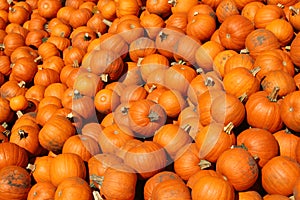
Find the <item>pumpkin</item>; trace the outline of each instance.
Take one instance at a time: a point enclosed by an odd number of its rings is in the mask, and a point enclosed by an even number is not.
[[[187,14],[182,12],[177,12],[175,13],[171,13],[173,14],[169,16],[169,17],[165,22],[167,28],[170,27],[176,27],[181,29],[185,31],[186,31],[186,27],[188,22]]]
[[[101,113],[107,114],[111,112],[112,112],[112,110],[119,105],[120,101],[119,102],[119,97],[115,92],[110,89],[100,89],[96,94],[94,98],[94,103],[97,110],[98,111]]]
[[[26,199],[29,191],[31,187],[31,178],[29,173],[23,168],[19,166],[18,166],[10,165],[12,166],[7,166],[1,169],[0,172],[0,190],[2,194],[0,198],[1,199]]]
[[[2,142],[4,143],[0,143],[0,156],[5,159],[1,159],[0,165],[0,169],[10,165],[19,166],[25,168],[28,162],[28,155],[25,149],[21,147],[14,143],[8,142]]]
[[[208,90],[202,94],[198,97],[197,109],[200,117],[199,116],[200,123],[204,126],[208,125],[209,124],[214,121],[211,114],[210,110],[211,110],[212,103],[218,96],[223,95],[224,91],[223,90],[213,89],[212,90]],[[202,102],[204,103],[201,103]]]
[[[29,19],[30,13],[30,12],[23,7],[21,6],[15,5],[9,8],[8,16],[8,20],[10,23],[14,23],[22,25],[23,24]]]
[[[125,69],[127,69],[126,73],[125,73],[120,77],[119,81],[128,86],[129,85],[135,84],[136,85],[142,85],[144,82],[141,76],[140,66],[139,68],[137,65],[137,63],[133,62],[125,62]]]
[[[70,18],[69,23],[74,29],[78,28],[78,27],[86,25],[90,18],[92,17],[92,13],[89,9],[85,8],[79,8],[75,10],[71,13],[71,14]]]
[[[171,199],[175,199],[174,200],[179,198],[185,200],[189,200],[191,199],[191,195],[189,190],[188,188],[183,181],[175,179],[169,179],[171,180],[166,180],[159,183],[155,186],[152,192],[151,199],[156,200],[161,200],[167,198],[171,200]]]
[[[177,91],[181,93],[184,97],[185,95],[186,97],[187,91],[191,82],[196,76],[197,74],[195,70],[191,67],[186,65],[178,64],[174,64],[173,66],[168,68],[165,73],[164,80],[165,84],[164,86],[171,90]],[[176,80],[180,82],[182,84],[177,84],[176,81],[172,81],[175,80]]]
[[[120,126],[116,125],[118,124],[113,124],[106,127],[99,133],[98,140],[97,140],[101,148],[102,152],[107,153],[114,153],[118,151],[127,141],[133,139],[133,132],[128,127]]]
[[[178,40],[183,36],[184,36],[184,31],[178,28],[174,27],[167,27],[169,28],[164,28],[160,30],[155,39],[155,44],[158,52],[162,55],[168,58],[173,58],[173,53],[174,47]]]
[[[299,140],[299,136],[296,135],[291,132],[290,130],[286,129],[284,130],[280,130],[276,132],[273,134],[278,143],[279,147],[279,155],[281,156],[285,156],[293,160],[296,160],[296,150],[297,144]]]
[[[149,12],[150,13],[156,14],[164,18],[171,14],[171,9],[172,5],[168,3],[168,0],[158,0],[160,1],[148,0],[150,1],[146,1],[146,8]]]
[[[140,37],[142,37],[145,35],[144,30],[141,24],[139,23],[141,22],[134,19],[126,19],[119,22],[117,27],[116,29],[116,33],[118,34],[129,44]]]
[[[53,185],[57,187],[57,186],[67,178],[70,177],[77,177],[82,178],[84,179],[86,175],[86,168],[84,162],[81,158],[81,157],[75,154],[71,153],[64,153],[58,155],[52,159],[49,172],[50,174],[50,178]]]
[[[120,96],[120,102],[123,103],[134,102],[136,101],[145,99],[147,95],[147,91],[146,90],[143,86],[139,85],[128,85],[127,87],[126,85]]]
[[[275,200],[273,199],[280,200],[289,200],[290,198],[286,196],[277,194],[266,194],[263,198],[263,200]]]
[[[27,46],[31,46],[37,48],[43,43],[43,39],[48,37],[49,35],[47,31],[43,30],[31,30],[33,31],[29,31],[28,34],[27,34],[25,39],[25,43]]]
[[[216,199],[233,200],[235,199],[235,195],[234,190],[230,183],[222,178],[223,177],[209,176],[204,176],[200,178],[199,178],[192,188],[192,192],[191,193],[192,199],[198,200],[203,199]],[[213,191],[214,192],[209,192],[209,191]]]
[[[54,198],[58,200],[61,199],[66,199],[70,198],[79,197],[80,195],[80,199],[85,200],[92,200],[92,191],[87,182],[81,178],[79,177],[67,177],[69,178],[65,178],[57,187],[55,192],[55,196]]]
[[[10,57],[5,55],[1,55],[3,56],[0,56],[0,71],[3,75],[8,76],[11,72],[10,63],[11,65]]]
[[[284,18],[285,16],[285,15],[283,11],[280,7],[276,5],[272,5],[268,4],[258,9],[254,17],[254,24],[256,28],[264,28],[272,21],[276,19]]]
[[[174,50],[174,54],[173,56],[176,62],[177,61],[179,63],[184,63],[189,66],[194,65],[195,65],[195,57],[194,55],[198,48],[200,47],[201,43],[195,36],[191,36],[186,35],[178,40],[174,47],[173,52]],[[175,65],[174,65],[172,66],[177,66]]]
[[[256,58],[261,53],[266,50],[277,49],[280,47],[280,44],[278,39],[274,33],[266,29],[265,29],[260,28],[256,29],[247,35],[245,42],[245,46],[250,55],[254,58]]]
[[[247,18],[248,19],[254,24],[254,18],[256,13],[258,9],[264,6],[265,4],[261,3],[263,2],[257,1],[253,1],[248,3],[243,7],[241,11],[241,15]]]
[[[58,56],[50,56],[52,57],[48,57],[48,58],[43,60],[43,63],[41,67],[44,69],[49,68],[47,69],[52,69],[59,73],[60,73],[62,69],[65,65],[64,66],[64,62],[63,58],[62,58]]]
[[[238,194],[238,199],[243,200],[263,200],[262,196],[256,191],[252,190],[248,191],[240,192]]]
[[[233,56],[239,54],[236,51],[228,49],[224,49],[226,50],[221,51],[214,57],[213,62],[213,69],[222,77],[224,77],[225,72],[225,66],[228,60]]]
[[[129,113],[128,111],[129,117],[129,122],[131,129],[143,137],[148,137],[153,136],[154,132],[157,130],[165,123],[166,119],[166,114],[161,105],[146,99],[142,99],[144,100],[139,100],[132,103],[130,106]]]
[[[226,61],[226,62],[224,66],[224,76],[233,69],[239,67],[243,67],[249,70],[252,70],[254,68],[254,64],[255,60],[248,54],[236,54],[232,56]],[[257,72],[258,73],[260,70]]]
[[[156,70],[159,69],[167,69],[169,66],[169,60],[164,56],[160,54],[152,54],[145,56],[138,64],[138,66],[140,70],[141,76],[144,81],[147,82],[148,77]]]
[[[28,194],[27,198],[28,200],[43,199],[53,199],[55,195],[56,187],[50,182],[40,182],[35,184],[31,187],[31,188]]]
[[[228,16],[220,26],[219,29],[219,35],[222,46],[228,49],[230,49],[238,51],[244,48],[245,48],[245,41],[248,34],[254,30],[254,27],[250,20],[246,18],[241,15],[231,15],[233,16]]]
[[[102,15],[100,13],[96,13],[89,18],[89,20],[88,20],[86,25],[90,28],[95,32],[98,34],[103,34],[107,31],[107,27],[105,23],[104,25],[103,19],[104,19]]]
[[[232,122],[234,126],[237,126],[241,124],[246,114],[244,105],[243,104],[238,98],[228,93],[222,93],[224,94],[220,95],[213,100],[211,105],[210,112],[213,119],[217,122],[226,125],[231,122]],[[200,115],[201,117],[201,113],[200,111]]]
[[[215,14],[214,10],[210,5],[202,3],[202,4],[195,5],[192,7],[190,9],[187,14],[187,20],[190,21],[194,18],[194,16],[198,15],[199,14],[207,14],[213,16],[215,16]]]
[[[216,8],[216,17],[217,15],[218,22],[223,23],[227,17],[234,15],[239,15],[239,11],[235,1],[233,0],[224,0],[226,1],[221,1]]]
[[[183,96],[179,91],[175,90],[168,90],[164,92],[163,92],[158,99],[158,104],[162,106],[164,109],[168,117],[177,117],[181,111],[182,110],[187,106],[187,103]]]
[[[224,50],[224,48],[220,43],[210,40],[201,45],[196,51],[195,54],[195,60],[198,66],[205,72],[213,70],[213,61],[215,56],[220,52]]]
[[[215,89],[219,89],[222,90],[223,88],[223,83],[217,78],[208,74],[202,74],[202,73],[198,75],[190,82],[189,87],[187,93],[187,95],[190,101],[195,105],[197,105],[199,96],[207,91]]]
[[[246,150],[242,148],[238,148],[234,147],[234,148],[224,151],[219,157],[216,163],[216,171],[224,176],[232,185],[236,191],[241,191],[246,190],[253,186],[258,178],[258,166],[256,162],[250,153]],[[195,190],[195,185],[194,188]]]
[[[106,170],[107,169],[112,166],[114,165],[118,165],[123,163],[123,160],[114,154],[106,153],[101,153],[93,156],[88,160],[88,169],[90,178],[90,182],[93,186],[98,187],[100,187],[99,186],[96,181],[93,180],[94,176],[95,177],[103,176]]]
[[[262,183],[264,190],[270,194],[277,194],[287,196],[292,194],[293,192],[293,188],[300,175],[300,169],[299,164],[295,161],[283,156],[276,156],[267,162],[264,166],[261,171]],[[281,187],[278,187],[278,183],[280,183]]]
[[[296,90],[296,85],[294,80],[292,76],[286,72],[285,72],[281,70],[275,70],[273,71],[267,72],[264,78],[261,82],[262,89],[267,92],[270,93],[276,87],[280,88],[279,89],[278,94],[279,97],[285,96],[290,93]]]
[[[277,49],[272,49],[274,50],[268,50],[261,52],[261,54],[256,57],[254,64],[254,68],[259,67],[260,67],[260,71],[257,73],[256,77],[260,80],[262,80],[264,76],[265,76],[267,72],[275,70],[281,70],[286,72],[292,76],[294,76],[295,72],[293,63],[290,56],[285,52],[281,50]]]
[[[37,127],[31,126],[21,126],[18,128],[11,132],[10,141],[11,142],[16,144],[25,149],[30,153],[34,155],[37,155],[40,151],[41,146],[40,146],[38,138],[39,131],[40,130],[35,128]]]
[[[190,177],[187,182],[187,186],[191,189],[192,189],[199,179],[204,176],[214,176],[224,178],[214,170],[212,169],[206,169],[204,170],[200,170],[191,176]]]
[[[298,1],[297,3],[296,3],[293,5],[289,6],[288,18],[294,29],[298,30],[300,29],[300,25],[298,21],[299,19],[299,5],[300,5]]]
[[[71,13],[76,10],[74,9],[76,8],[69,6],[63,6],[65,7],[61,7],[58,11],[56,16],[58,20],[59,19],[62,22],[66,24],[68,24],[71,17]]]
[[[121,57],[116,56],[118,55],[112,51],[104,50],[98,50],[94,51],[91,57],[90,64],[90,69],[92,73],[103,76],[102,80],[106,82],[109,80],[117,80],[120,76],[122,72],[124,67],[124,63],[121,58]]]
[[[117,156],[123,160],[124,160],[125,156],[129,151],[129,149],[130,149],[137,146],[138,145],[142,144],[142,141],[139,140],[134,138],[134,139],[129,140],[122,146],[121,147],[116,153]]]
[[[211,163],[205,160],[201,160],[198,154],[198,149],[195,143],[190,143],[189,146],[178,152],[178,154],[177,158],[174,162],[174,170],[178,176],[179,175],[185,181],[189,180],[190,177],[199,171],[210,167]]]
[[[17,82],[19,81],[11,80],[7,80],[0,88],[1,92],[1,96],[6,99],[10,100],[12,98],[20,95],[24,95],[27,92],[25,86],[25,82],[23,81]]]
[[[62,3],[58,0],[52,1],[50,2],[46,0],[43,0],[38,2],[38,8],[37,6],[38,12],[42,17],[48,18],[47,19],[56,17],[56,15],[58,11],[62,6]]]
[[[129,110],[131,106],[132,102],[126,102],[118,105],[112,113],[113,113],[114,122],[118,125],[121,126],[128,126],[129,124]]]
[[[157,37],[156,36],[161,29],[165,26],[165,22],[159,15],[152,13],[147,12],[149,11],[145,11],[141,13],[140,18],[140,23],[144,28],[146,32],[148,37],[153,40]]]
[[[0,122],[1,123],[8,121],[10,118],[12,113],[13,113],[10,108],[9,105],[9,101],[6,99],[2,97],[0,99],[0,109],[1,113]]]
[[[55,151],[53,152],[58,152],[62,150],[63,146],[63,145],[68,138],[75,134],[75,129],[71,122],[66,118],[62,116],[56,115],[49,119],[44,125],[40,131],[38,136],[40,145],[48,150]]]
[[[124,161],[125,165],[129,166],[133,169],[138,173],[139,178],[144,179],[150,178],[151,177],[165,168],[167,164],[167,155],[163,147],[159,144],[153,141],[144,141],[128,149],[124,156]],[[149,162],[144,162],[147,161]]]
[[[274,19],[276,20],[272,20],[268,25],[266,25],[265,29],[269,30],[275,34],[275,35],[278,39],[281,45],[281,46],[285,46],[289,44],[291,44],[290,43],[294,37],[294,30],[292,26],[287,20],[283,19]]]
[[[25,96],[23,95],[17,95],[19,96],[12,97],[10,100],[10,107],[13,111],[24,110],[28,107],[28,102]]]
[[[216,29],[217,26],[215,18],[207,14],[198,14],[189,22],[188,23],[186,29],[186,34],[189,36],[193,36],[199,40],[203,43],[209,40],[209,39],[212,35]],[[203,29],[197,29],[197,27],[203,27]]]
[[[240,98],[245,95],[247,99],[249,97],[260,89],[260,84],[259,80],[255,77],[256,73],[261,69],[257,68],[256,68],[252,70],[251,71],[243,67],[238,67],[233,69],[225,75],[224,76],[223,80],[224,88],[226,92],[233,95],[238,98]]]
[[[300,40],[300,36],[296,36],[291,43],[290,50],[290,56],[292,61],[295,65],[299,67],[300,65],[300,61],[298,51],[299,53],[299,46]]]
[[[152,177],[149,178],[146,182],[144,186],[144,199],[150,199],[152,195],[152,193],[155,187],[160,183],[164,181],[171,180],[176,180],[180,181],[182,180],[176,173],[169,171],[163,171],[156,174]]]
[[[147,37],[140,37],[133,41],[129,44],[129,54],[131,61],[136,62],[140,59],[152,54],[156,53],[155,42]]]
[[[186,150],[188,147],[187,145],[191,143],[191,138],[189,134],[183,129],[177,125],[171,124],[165,124],[156,131],[154,135],[153,140],[156,144],[157,143],[163,147],[167,152],[171,158],[175,160],[180,154],[177,152],[181,151],[181,153],[183,153],[182,149]]]
[[[18,81],[31,82],[34,78],[38,70],[37,64],[34,62],[33,58],[28,58],[24,57],[16,60],[14,64],[13,62],[12,69],[12,71],[10,75],[10,79]]]
[[[34,179],[37,183],[40,182],[49,182],[51,181],[50,176],[50,167],[53,157],[49,156],[40,156],[35,158],[34,164],[31,164],[29,163],[26,168],[31,170],[31,173]]]
[[[222,124],[218,123],[212,123],[206,126],[205,126],[197,132],[195,139],[195,142],[198,149],[198,155],[200,159],[204,159],[210,162],[216,162],[221,154],[235,144],[236,137],[232,131],[233,127],[232,123],[229,123],[226,127]]]
[[[139,1],[135,0],[130,0],[126,1],[117,1],[116,4],[116,16],[120,18],[121,17],[125,15],[138,15],[140,10],[140,6]]]
[[[133,200],[136,192],[137,176],[133,169],[123,164],[119,164],[117,165],[113,165],[107,169],[102,177],[101,176],[99,181],[100,189],[100,193],[103,198],[108,199],[116,199]]]
[[[97,141],[90,137],[85,135],[76,135],[69,137],[64,144],[62,149],[62,153],[73,153],[78,155],[83,159],[81,160],[87,161],[94,155],[98,154],[101,150],[99,145],[97,142]]]
[[[263,167],[269,160],[278,155],[279,150],[279,146],[276,139],[271,132],[268,131],[263,129],[257,128],[250,128],[243,130],[237,137],[237,145],[244,145],[244,146],[252,156],[258,159],[258,166]]]
[[[246,118],[249,125],[256,128],[259,128],[267,130],[273,133],[280,130],[283,126],[283,123],[280,114],[280,104],[281,100],[278,99],[278,94],[279,88],[275,87],[271,93],[269,93],[265,91],[259,91],[250,96],[247,101],[245,105],[246,112],[247,114]],[[257,120],[258,115],[262,117],[261,120]]]

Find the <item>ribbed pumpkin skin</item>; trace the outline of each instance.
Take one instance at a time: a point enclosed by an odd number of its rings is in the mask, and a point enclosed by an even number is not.
[[[297,180],[300,176],[300,165],[295,161],[283,156],[278,156],[273,158],[269,161],[266,164],[262,169],[261,173],[262,175],[262,185],[266,192],[270,194],[278,194],[282,195],[287,196],[291,195],[293,192],[293,188]]]
[[[26,200],[29,191],[31,187],[31,179],[30,175],[25,169],[18,166],[6,166],[0,170],[0,200],[9,200],[7,199],[14,200]]]
[[[214,176],[208,176],[210,175],[199,178],[198,180],[195,184],[192,189],[192,199],[194,200],[215,199],[230,200],[234,200],[235,198],[234,190],[230,183],[224,180],[223,178]]]

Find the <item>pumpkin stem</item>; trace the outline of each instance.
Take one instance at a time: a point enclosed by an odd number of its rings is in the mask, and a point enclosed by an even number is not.
[[[93,191],[93,194],[94,200],[104,200],[101,196],[99,192],[97,191]]]
[[[173,7],[176,6],[177,1],[175,0],[168,0],[168,4],[171,4]]]
[[[292,13],[292,15],[298,15],[299,13],[299,8],[295,8],[294,6],[289,6],[289,9]]]
[[[288,51],[290,51],[291,47],[292,46],[285,46],[284,49]]]
[[[205,86],[214,86],[215,84],[214,80],[210,77],[208,77],[206,78],[204,84],[205,82]]]
[[[100,79],[104,82],[108,82],[108,74],[101,74],[100,77]]]
[[[18,85],[20,88],[24,88],[26,83],[25,81],[20,81],[18,84]]]
[[[139,57],[137,62],[137,66],[140,67],[141,65],[141,63],[144,58],[143,57]]]
[[[36,63],[42,60],[42,56],[38,56],[38,57],[34,59],[35,64]]]
[[[245,101],[248,97],[249,96],[245,93],[244,93],[239,97],[237,98],[241,101],[240,102],[244,103],[242,102],[246,102]]]
[[[150,112],[148,116],[148,117],[150,120],[150,122],[155,122],[159,120],[160,118],[160,117],[157,113],[152,110],[150,110]]]
[[[18,133],[20,137],[20,139],[24,139],[24,138],[28,137],[28,133],[21,129],[17,131],[19,132]]]
[[[124,106],[120,108],[121,113],[124,115],[128,114],[129,108]]]
[[[30,173],[33,173],[35,171],[36,167],[36,165],[28,163],[27,167],[25,168],[28,169],[30,170]]]
[[[5,45],[4,44],[0,44],[0,49],[2,52],[5,48]]]
[[[7,137],[9,137],[9,136],[11,132],[10,130],[6,130],[1,133]]]
[[[106,19],[103,19],[102,22],[106,25],[110,27],[112,24],[112,22]]]
[[[98,176],[94,174],[93,174],[91,175],[90,176],[90,180],[98,184],[99,186],[100,188],[103,182],[104,178],[103,176]]]
[[[1,126],[6,129],[8,126],[9,125],[5,122],[3,122]]]
[[[211,167],[211,162],[210,162],[206,160],[202,160],[197,164],[199,165],[201,170],[203,170],[207,168]]]
[[[259,67],[255,67],[254,69],[250,70],[250,71],[253,76],[257,76],[255,75],[262,69]]]
[[[291,200],[295,200],[295,199],[294,195],[293,195],[288,198]]]
[[[277,6],[282,9],[285,7],[283,4],[279,3],[278,2]]]
[[[73,99],[78,99],[83,97],[77,89],[76,89],[73,91],[73,95],[74,93]]]
[[[19,118],[20,118],[24,115],[23,114],[21,111],[17,111],[16,114],[18,117]]]
[[[71,112],[69,113],[68,113],[66,117],[67,117],[68,120],[72,123],[76,122],[74,120],[74,116],[72,112]]]
[[[280,89],[278,86],[275,86],[272,91],[267,97],[271,102],[276,102],[277,101],[278,93]]]
[[[156,88],[157,90],[157,86],[153,84],[149,89],[148,92],[150,93],[154,91]]]
[[[240,54],[249,54],[249,50],[247,49],[242,49],[240,52]]]
[[[84,41],[90,41],[91,39],[91,35],[90,37],[89,33],[85,33],[84,35],[84,39],[83,37]]]
[[[197,74],[201,74],[205,71],[201,68],[197,68],[196,71]]]
[[[248,150],[244,143],[240,144],[242,145],[233,145],[232,144],[231,149],[236,148],[241,148],[245,150]]]
[[[167,39],[168,36],[169,35],[163,32],[160,32],[159,35],[161,42]]]
[[[190,124],[186,124],[182,129],[186,132],[189,133],[192,127]]]
[[[223,129],[225,133],[230,134],[231,134],[232,129],[234,128],[234,124],[231,122],[230,122],[223,128],[225,129]]]

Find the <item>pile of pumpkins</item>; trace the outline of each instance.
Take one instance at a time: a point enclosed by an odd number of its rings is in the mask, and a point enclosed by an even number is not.
[[[152,200],[178,199],[190,200],[300,200],[300,34],[300,1],[295,0],[73,0],[0,0],[0,125],[0,200],[70,199],[85,200]]]

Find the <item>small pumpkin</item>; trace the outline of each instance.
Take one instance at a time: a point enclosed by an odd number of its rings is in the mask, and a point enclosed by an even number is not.
[[[31,188],[28,194],[28,195],[27,199],[30,200],[39,199],[37,198],[45,199],[49,199],[54,198],[55,194],[56,188],[51,182],[40,182],[35,184],[31,187]]]
[[[0,190],[2,194],[0,198],[1,199],[26,199],[31,187],[31,178],[29,173],[23,168],[19,166],[15,166],[13,165],[11,166],[7,166],[1,169],[0,172]]]

